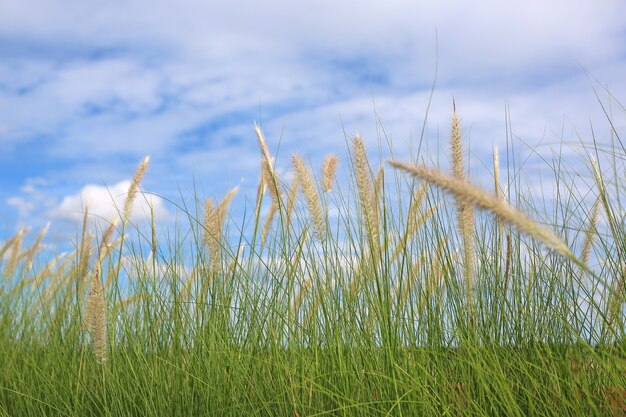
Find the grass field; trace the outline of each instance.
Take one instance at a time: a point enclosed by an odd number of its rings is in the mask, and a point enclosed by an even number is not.
[[[41,248],[45,230],[27,247],[25,229],[0,246],[0,416],[127,416],[131,415],[222,416],[373,416],[508,415],[512,416],[577,415],[626,415],[626,346],[624,336],[626,230],[624,223],[625,150],[616,139],[611,147],[580,143],[576,171],[557,153],[549,163],[555,194],[548,205],[525,190],[524,167],[508,156],[507,165],[500,168],[498,151],[482,176],[483,188],[468,176],[458,118],[454,112],[450,137],[451,172],[444,172],[394,149],[395,161],[371,161],[361,138],[349,138],[350,154],[345,158],[328,157],[320,169],[313,169],[303,156],[292,157],[293,179],[280,178],[260,128],[256,132],[261,151],[258,195],[240,220],[230,215],[229,206],[237,196],[237,188],[220,200],[199,201],[197,207],[180,207],[182,221],[170,236],[157,233],[158,224],[136,225],[129,221],[130,208],[136,198],[145,198],[139,187],[150,160],[141,162],[118,220],[102,231],[92,227],[88,209],[73,252],[53,257]]]

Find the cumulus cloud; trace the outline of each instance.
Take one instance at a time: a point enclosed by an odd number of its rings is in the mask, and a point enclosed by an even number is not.
[[[65,196],[51,214],[53,219],[66,220],[78,223],[82,222],[86,205],[88,205],[91,218],[110,222],[122,212],[131,180],[125,180],[109,187],[100,185],[90,184],[86,185],[76,194]],[[168,213],[161,198],[150,194],[139,194],[136,199],[131,210],[130,221],[137,221],[150,219],[150,206],[152,206],[156,220],[161,220],[167,217]]]

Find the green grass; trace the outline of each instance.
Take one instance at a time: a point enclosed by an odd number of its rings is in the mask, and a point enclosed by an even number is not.
[[[383,183],[376,179],[376,166],[367,165],[367,177],[358,177],[364,166],[353,165],[352,157],[341,159],[344,173],[327,193],[316,180],[325,230],[312,221],[310,200],[298,192],[295,208],[290,212],[288,185],[274,175],[279,191],[276,214],[266,240],[262,240],[268,196],[261,193],[261,204],[251,206],[241,220],[226,216],[215,230],[200,201],[196,207],[179,207],[182,219],[172,235],[157,234],[157,225],[139,226],[123,220],[109,240],[110,250],[99,249],[102,233],[92,240],[87,228],[76,242],[76,251],[55,262],[37,246],[22,249],[20,234],[0,248],[0,415],[25,416],[216,415],[301,416],[580,415],[624,415],[626,411],[626,349],[624,334],[624,259],[626,248],[623,207],[625,150],[615,145],[611,149],[586,148],[603,162],[600,176],[595,177],[590,155],[583,153],[586,170],[570,169],[559,153],[547,165],[557,186],[555,199],[546,204],[523,190],[522,169],[511,160],[505,168],[509,200],[558,235],[578,258],[587,240],[592,245],[589,260],[564,258],[486,212],[474,213],[472,285],[466,285],[462,236],[457,232],[455,199],[386,165]],[[105,285],[108,358],[101,363],[94,351],[90,323],[85,323],[87,296],[96,278]],[[600,222],[590,229],[592,206],[598,198]],[[586,188],[577,181],[577,174],[585,174]]]

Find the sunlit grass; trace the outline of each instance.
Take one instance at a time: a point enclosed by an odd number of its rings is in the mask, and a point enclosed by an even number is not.
[[[319,173],[303,157],[293,156],[294,181],[288,184],[278,174],[261,130],[257,128],[262,164],[256,204],[240,220],[228,216],[229,204],[239,197],[235,188],[221,200],[209,199],[179,210],[186,222],[168,237],[158,236],[153,215],[148,228],[129,222],[130,201],[120,212],[120,220],[93,236],[88,213],[74,253],[51,257],[41,250],[42,233],[31,247],[23,247],[25,229],[0,246],[0,411],[7,415],[114,415],[263,415],[296,416],[327,415],[623,415],[626,411],[626,347],[624,343],[624,295],[626,243],[622,202],[625,151],[617,147],[602,151],[591,146],[585,164],[591,189],[577,189],[558,159],[552,166],[558,193],[549,210],[542,210],[515,180],[504,189],[499,171],[520,175],[513,167],[493,164],[493,191],[473,186],[461,172],[446,173],[409,161],[370,163],[362,138],[351,140],[352,154],[340,162],[349,178],[335,178],[337,159],[329,158]],[[455,169],[463,166],[457,118],[453,127]],[[140,199],[139,184],[147,168],[147,158],[138,169],[128,194]],[[601,156],[603,169],[594,161]]]

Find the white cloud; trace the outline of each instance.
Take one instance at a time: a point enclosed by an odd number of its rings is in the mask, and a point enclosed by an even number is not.
[[[606,124],[579,63],[607,84],[617,98],[626,97],[625,62],[626,4],[620,0],[608,0],[598,3],[574,0],[537,0],[515,3],[486,0],[464,4],[455,1],[391,0],[386,2],[278,1],[263,4],[250,0],[227,3],[186,0],[173,5],[143,0],[101,2],[97,4],[66,0],[62,8],[42,0],[7,0],[0,15],[0,143],[15,145],[35,144],[50,166],[46,175],[77,189],[84,183],[96,184],[106,170],[120,172],[126,159],[150,154],[162,162],[150,174],[160,193],[175,190],[169,197],[176,198],[177,181],[198,176],[208,195],[219,196],[244,177],[252,190],[258,171],[258,156],[251,122],[262,123],[272,150],[280,149],[279,166],[287,166],[291,153],[299,152],[314,164],[329,152],[344,153],[344,133],[361,132],[374,152],[378,133],[376,116],[380,116],[399,156],[407,155],[409,137],[417,144],[438,59],[438,84],[429,115],[426,136],[428,149],[446,151],[452,96],[458,101],[464,131],[475,155],[489,154],[492,144],[502,144],[505,137],[505,103],[510,107],[514,133],[534,147],[546,135],[548,143],[558,140],[563,124],[572,119],[586,131],[587,120],[594,119],[594,128]],[[59,219],[80,220],[86,199],[104,218],[115,214],[110,195],[122,198],[126,191],[119,183],[108,189],[92,184],[74,195],[46,195],[56,203],[47,212]],[[40,205],[30,203],[32,196],[21,195],[12,206],[30,214]],[[26,153],[14,157],[16,167]]]
[[[0,113],[22,131],[30,134],[63,129],[62,143],[54,152],[83,152],[87,143],[90,150],[112,154],[154,146],[164,150],[177,141],[175,134],[205,120],[218,119],[226,113],[278,105],[297,109],[306,103],[351,105],[348,99],[370,87],[357,80],[379,70],[387,76],[392,86],[423,85],[433,80],[435,29],[439,38],[439,77],[442,86],[480,80],[482,89],[497,90],[501,100],[510,92],[500,86],[558,69],[575,67],[578,61],[593,71],[623,54],[622,32],[626,24],[619,17],[624,4],[615,0],[598,5],[580,1],[533,1],[510,5],[491,0],[463,5],[456,2],[393,1],[389,2],[272,2],[261,7],[253,0],[219,5],[197,1],[186,1],[174,8],[158,2],[132,1],[125,5],[123,14],[115,2],[90,5],[88,12],[83,3],[69,1],[62,10],[38,1],[9,2],[0,18],[0,33],[15,39],[23,37],[36,45],[59,48],[69,55],[40,76],[29,61],[60,60],[53,54],[8,61],[0,76],[14,83],[35,86],[26,96],[0,96]],[[101,107],[103,115],[82,115],[86,109]],[[18,78],[24,67],[32,74],[30,82]],[[103,57],[92,56],[89,49],[104,50]],[[150,114],[161,106],[167,106],[163,112]],[[615,88],[625,90],[623,81]],[[369,62],[374,68],[362,67]],[[139,117],[128,117],[128,111]]]
[[[58,71],[54,74],[54,78],[42,87],[39,93],[45,96],[57,97],[60,105],[67,105],[69,110],[89,110],[80,108],[86,106],[95,107],[106,107],[118,105],[124,106],[126,111],[135,112],[147,112],[159,106],[160,102],[158,95],[161,84],[157,73],[146,69],[127,59],[103,59],[103,60],[72,63]]]
[[[76,194],[65,196],[52,212],[53,219],[68,220],[78,223],[82,222],[85,208],[88,204],[91,218],[97,221],[110,222],[122,212],[130,185],[132,181],[126,180],[109,187],[92,184],[86,185]],[[147,194],[138,194],[131,210],[130,221],[137,221],[150,219],[150,204],[154,209],[155,220],[160,220],[166,218],[168,213],[161,198]]]
[[[75,41],[88,40],[93,43],[157,44],[166,49],[207,57],[224,58],[243,53],[259,57],[268,52],[277,57],[288,55],[299,49],[315,47],[345,51],[377,49],[399,51],[411,44],[418,48],[426,46],[431,51],[435,28],[437,28],[444,52],[448,50],[459,56],[477,55],[476,64],[483,57],[491,57],[490,62],[510,60],[523,62],[530,56],[545,55],[551,52],[581,52],[597,54],[616,47],[615,42],[600,43],[625,23],[621,18],[624,7],[620,0],[605,0],[601,4],[582,1],[555,0],[548,2],[537,0],[520,3],[505,3],[495,0],[484,0],[465,4],[450,0],[437,2],[400,0],[384,2],[282,1],[260,4],[253,0],[246,0],[229,3],[214,3],[197,0],[183,1],[175,5],[141,1],[124,2],[124,8],[114,2],[90,4],[87,11],[84,3],[68,1],[62,9],[39,1],[14,1],[14,7],[4,7],[1,20],[4,31],[39,37],[68,38]],[[481,44],[486,50],[478,49]]]

